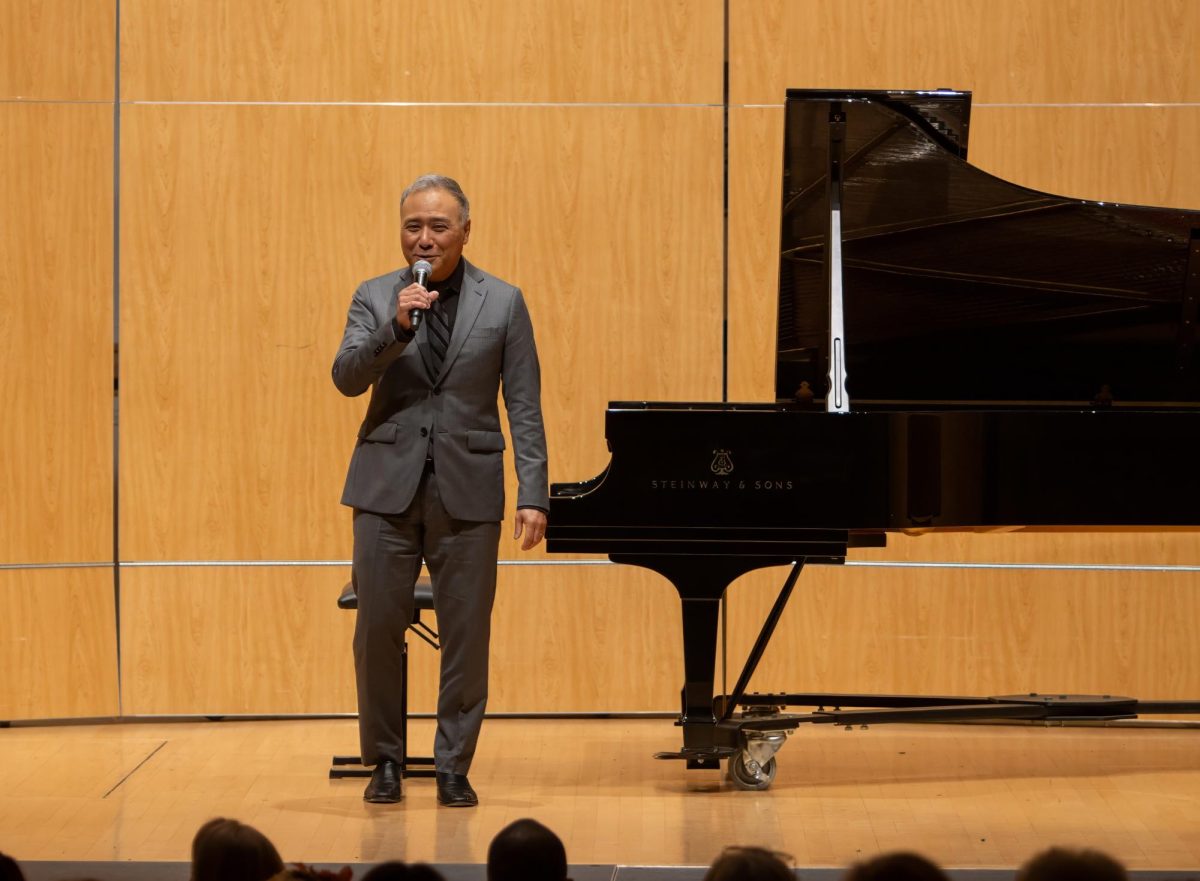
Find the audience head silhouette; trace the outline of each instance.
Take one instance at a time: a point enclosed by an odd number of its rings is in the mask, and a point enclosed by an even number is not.
[[[283,861],[273,844],[258,830],[232,819],[216,818],[202,825],[193,839],[191,881],[265,881],[284,869]]]
[[[351,881],[354,872],[348,866],[334,872],[297,863],[286,869],[275,846],[258,830],[232,819],[216,818],[202,825],[193,839],[191,881]],[[566,852],[562,841],[552,830],[531,818],[517,820],[498,832],[488,847],[486,881],[568,881]],[[1052,847],[1033,856],[1016,872],[1014,881],[1130,881],[1123,864],[1098,850]],[[759,847],[732,846],[722,851],[706,872],[703,881],[797,881],[797,876],[784,860],[787,856]],[[929,859],[914,852],[889,852],[848,867],[841,881],[949,881],[947,874]],[[391,861],[375,865],[360,881],[445,881],[442,875],[428,864]],[[0,852],[0,881],[26,881],[18,862]]]
[[[24,876],[17,862],[12,858],[0,852],[0,881],[24,881]]]
[[[500,831],[490,843],[487,858],[487,881],[564,881],[567,877],[567,859],[563,843],[553,831],[535,820],[526,818],[515,821]]]
[[[918,854],[910,852],[893,852],[880,855],[864,862],[854,864],[847,870],[843,881],[948,881],[948,877],[942,869],[928,859]]]
[[[727,847],[713,862],[704,877],[704,881],[795,881],[796,876],[778,853],[758,847]]]
[[[1095,850],[1075,850],[1055,847],[1044,851],[1031,858],[1017,872],[1015,881],[1127,881],[1128,876],[1124,867],[1112,857]]]

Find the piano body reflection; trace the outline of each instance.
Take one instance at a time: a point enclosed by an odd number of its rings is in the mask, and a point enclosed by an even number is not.
[[[855,547],[884,545],[888,531],[1017,527],[1200,527],[1200,363],[1194,344],[1200,293],[1200,212],[1102,203],[1048,195],[1003,181],[968,164],[969,92],[788,91],[786,107],[775,404],[614,402],[606,414],[606,435],[612,459],[604,472],[591,480],[552,486],[547,544],[550,552],[595,553],[660,572],[681,596],[685,659],[680,752],[659,754],[704,769],[726,759],[735,786],[763,790],[775,776],[775,753],[798,724],[967,719],[1115,719],[1148,713],[1200,711],[1200,701],[1149,701],[1113,696],[1029,695],[1008,697],[781,694],[747,696],[746,689],[804,564],[840,564]],[[744,573],[767,566],[792,567],[731,694],[713,697],[719,603],[727,585]],[[812,707],[809,713],[785,714],[786,707]]]

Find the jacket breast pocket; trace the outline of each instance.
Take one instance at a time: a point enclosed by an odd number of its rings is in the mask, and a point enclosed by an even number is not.
[[[505,337],[505,329],[501,327],[474,327],[463,343],[463,349],[474,354],[499,352],[503,349]]]

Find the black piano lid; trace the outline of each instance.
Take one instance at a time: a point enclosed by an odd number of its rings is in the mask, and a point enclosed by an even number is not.
[[[845,113],[843,244],[847,382],[852,410],[927,405],[976,406],[1031,405],[1084,406],[1110,395],[1115,406],[1192,407],[1200,405],[1200,364],[1193,343],[1198,295],[1200,262],[1200,211],[1113,204],[1061,197],[1015,185],[975,168],[966,161],[971,94],[952,91],[910,92],[789,90],[786,104],[776,386],[776,399],[789,402],[805,382],[819,403],[828,388],[828,298],[824,264],[828,234],[829,112],[836,106]]]

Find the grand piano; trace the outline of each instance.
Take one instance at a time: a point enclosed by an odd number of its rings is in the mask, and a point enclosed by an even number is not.
[[[1106,695],[921,696],[808,693],[747,695],[747,687],[805,564],[841,564],[855,548],[883,546],[890,531],[1035,527],[1200,527],[1200,361],[1194,347],[1200,297],[1200,212],[1087,201],[1037,192],[989,175],[966,161],[971,94],[945,90],[921,92],[789,90],[786,101],[775,404],[613,401],[605,416],[610,465],[592,480],[552,485],[547,547],[550,552],[607,554],[614,562],[646,567],[668,578],[681,596],[684,652],[680,750],[658,756],[685,760],[689,768],[714,768],[723,760],[735,786],[765,790],[775,777],[775,753],[799,724],[982,719],[1122,719],[1150,713],[1200,712],[1200,701],[1151,701]],[[713,696],[719,607],[728,584],[748,571],[784,565],[791,568],[731,694]]]

